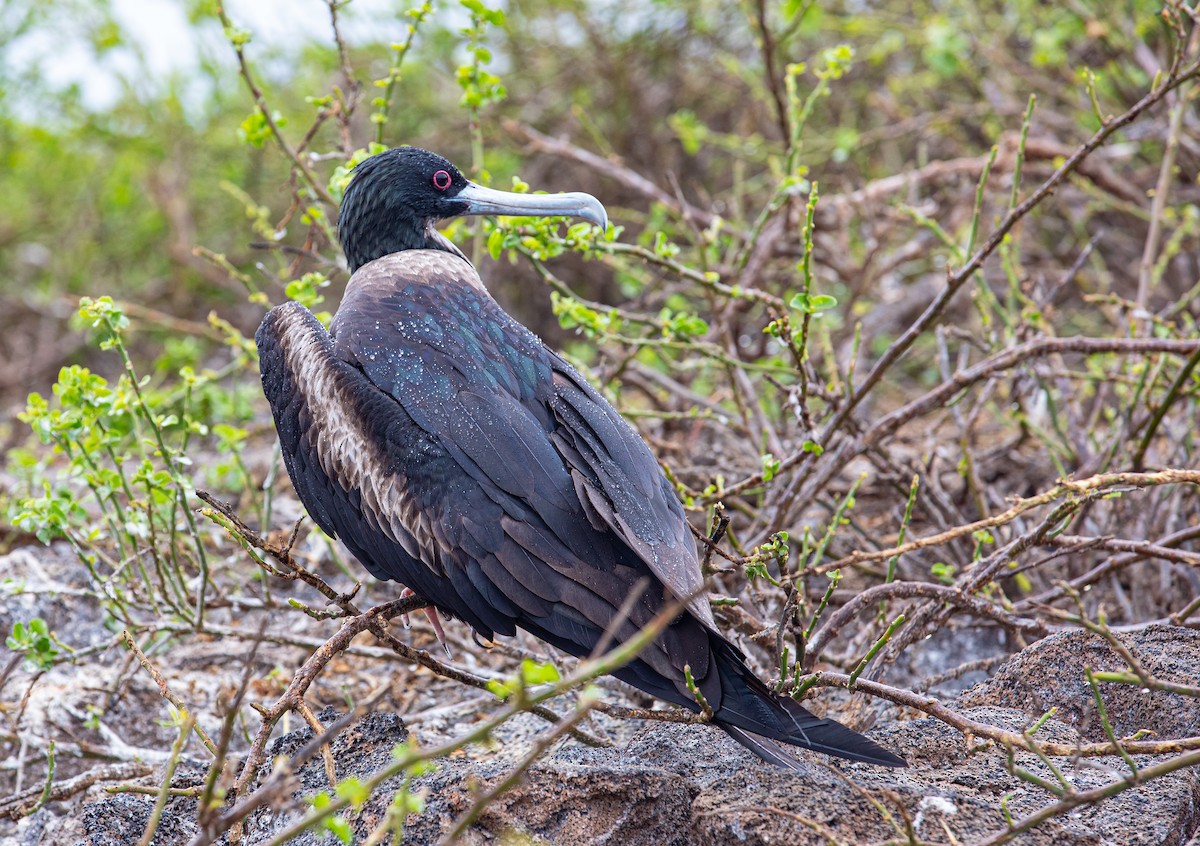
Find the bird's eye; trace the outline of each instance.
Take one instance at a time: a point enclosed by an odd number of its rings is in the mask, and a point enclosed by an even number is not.
[[[445,170],[439,170],[433,175],[432,180],[433,186],[440,191],[444,191],[450,187],[452,180],[451,175]]]

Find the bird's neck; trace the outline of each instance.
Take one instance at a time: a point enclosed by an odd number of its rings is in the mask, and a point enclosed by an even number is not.
[[[427,228],[428,244],[427,249],[437,249],[445,251],[457,256],[470,264],[469,260],[461,250],[444,235],[434,227],[431,222]]]
[[[437,230],[432,221],[416,222],[394,222],[386,227],[345,227],[341,233],[342,246],[352,273],[371,261],[408,250],[436,250],[449,253],[465,261],[466,257],[459,248]]]

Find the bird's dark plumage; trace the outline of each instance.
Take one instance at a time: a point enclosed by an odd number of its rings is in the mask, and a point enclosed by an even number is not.
[[[462,254],[432,227],[436,220],[465,213],[573,214],[604,225],[603,207],[588,195],[511,195],[476,187],[438,155],[399,147],[359,164],[342,206],[339,230],[353,275],[329,333],[304,307],[291,302],[271,310],[257,333],[264,391],[274,413],[285,462],[298,494],[317,524],[342,540],[375,577],[400,582],[488,639],[523,629],[577,657],[589,655],[634,589],[639,595],[613,636],[625,641],[671,602],[692,596],[685,609],[639,657],[614,675],[657,698],[699,710],[683,679],[686,664],[714,712],[715,722],[764,759],[793,767],[794,759],[756,736],[891,767],[904,761],[835,721],[817,718],[791,699],[774,694],[747,669],[741,653],[718,633],[706,599],[698,560],[679,502],[643,440],[575,370],[499,307]]]

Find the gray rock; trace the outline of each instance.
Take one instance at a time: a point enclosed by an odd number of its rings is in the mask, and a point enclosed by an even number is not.
[[[16,622],[27,622],[36,617],[44,619],[51,631],[57,632],[74,648],[93,647],[111,641],[112,633],[104,626],[106,614],[94,596],[90,595],[91,577],[86,567],[66,543],[57,542],[47,547],[23,547],[0,557],[0,631],[7,636]]]
[[[594,843],[682,845],[693,842],[689,835],[693,791],[685,779],[674,773],[642,766],[582,766],[552,761],[533,767],[522,784],[486,807],[460,840],[464,844],[504,843],[512,834],[541,843],[583,844]],[[439,767],[437,772],[419,780],[418,786],[429,793],[425,812],[409,822],[407,843],[437,843],[473,805],[479,793],[501,781],[512,767],[494,762],[482,765],[456,763]]]
[[[1011,765],[1005,750],[975,739],[971,744],[958,732],[931,717],[882,723],[871,732],[876,740],[908,757],[909,769],[894,771],[799,753],[803,771],[795,773],[764,765],[716,728],[648,722],[619,748],[590,748],[565,740],[527,772],[520,783],[481,810],[459,842],[467,844],[537,843],[660,846],[908,842],[910,832],[921,842],[975,843],[1006,830],[1005,811],[1018,820],[1057,801],[1047,790],[1013,773],[1013,767],[1054,784],[1059,776],[1033,754],[1017,753]],[[973,720],[1021,732],[1052,705],[1059,709],[1037,736],[1067,744],[1099,739],[1081,667],[1120,669],[1120,662],[1103,642],[1082,632],[1050,636],[1009,660],[989,680],[965,693],[956,707]],[[1200,771],[1177,771],[1098,803],[1060,814],[1014,840],[1022,846],[1165,846],[1200,845]],[[415,779],[411,788],[425,795],[425,811],[408,819],[405,843],[436,844],[487,790],[506,778],[542,724],[532,717],[497,734],[491,747],[437,762],[435,769]],[[1149,728],[1166,737],[1197,733],[1197,703],[1184,697],[1142,694],[1140,689],[1105,686],[1105,698],[1119,733]],[[344,731],[333,744],[338,778],[367,777],[392,760],[392,749],[409,735],[399,716],[374,713]],[[1200,674],[1200,632],[1156,626],[1122,638],[1147,669],[1163,678],[1193,682]],[[137,842],[152,802],[151,798],[122,795],[90,805],[81,819],[88,845],[119,846]],[[330,788],[320,756],[299,769],[292,794],[246,820],[245,843],[262,843],[303,814],[313,793]],[[1059,758],[1053,764],[1077,792],[1115,783],[1130,771],[1116,756],[1080,761]],[[384,822],[399,779],[387,781],[350,820],[358,842]],[[174,799],[170,827],[164,825],[154,843],[163,846],[187,843],[196,806]],[[271,755],[292,754],[312,736],[307,728],[275,740]],[[322,832],[296,838],[298,845],[328,842]],[[319,716],[328,723],[338,715],[329,708]]]
[[[1083,630],[1057,633],[1036,642],[1000,666],[990,679],[963,693],[958,700],[963,707],[988,704],[1016,708],[1035,718],[1055,707],[1057,718],[1075,727],[1088,742],[1106,740],[1084,672],[1085,666],[1097,670],[1126,671],[1126,664],[1103,638]],[[1146,728],[1165,738],[1200,735],[1200,700],[1163,692],[1145,692],[1135,685],[1101,684],[1101,690],[1110,720],[1118,737],[1128,736]],[[1143,668],[1161,680],[1194,685],[1200,680],[1200,630],[1155,624],[1139,631],[1118,634],[1119,639]]]
[[[85,834],[81,846],[128,846],[139,842],[151,817],[155,797],[131,794],[119,794],[85,807],[81,823]],[[167,803],[150,846],[170,846],[187,843],[198,831],[195,821],[195,801],[175,799]]]
[[[331,746],[338,780],[355,777],[365,780],[392,761],[394,747],[408,739],[408,731],[400,717],[389,713],[371,713],[343,729],[335,738]],[[321,790],[333,795],[323,756],[318,753],[296,771],[293,776],[298,787],[282,802],[274,802],[255,811],[245,822],[245,841],[251,844],[267,841],[297,821],[312,808],[309,800]],[[383,820],[394,791],[399,788],[399,780],[390,780],[374,794],[373,799],[354,820],[356,833],[359,840]],[[291,757],[314,737],[308,726],[275,739],[267,746],[268,762],[281,755]],[[327,835],[307,833],[291,841],[296,844],[328,843]],[[343,715],[334,708],[326,708],[316,716],[327,727]],[[260,772],[259,783],[266,777],[270,769],[269,765]]]

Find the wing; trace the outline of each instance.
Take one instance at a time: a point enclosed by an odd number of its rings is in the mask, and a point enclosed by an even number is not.
[[[575,442],[575,463],[586,467],[579,450],[617,436],[594,431],[568,436],[555,385],[567,366],[553,358],[537,338],[506,315],[474,282],[449,275],[474,271],[459,259],[414,273],[414,251],[368,264],[356,274],[335,319],[332,338],[299,306],[285,306],[287,321],[269,317],[260,333],[265,387],[274,410],[291,476],[310,513],[327,530],[338,535],[375,575],[401,581],[485,635],[512,634],[517,625],[575,655],[588,655],[635,587],[637,595],[633,612],[614,634],[622,641],[651,619],[676,592],[621,536],[637,537],[642,525],[597,522],[600,511],[619,512],[619,503],[603,487],[616,477],[610,467],[603,483],[595,470],[586,481],[558,450]],[[696,615],[683,614],[642,658],[617,675],[654,695],[686,705],[692,701],[681,681],[681,666],[689,664],[702,687],[719,684],[708,636]],[[298,334],[309,338],[310,350],[279,353],[291,381],[267,376],[282,366],[268,355],[273,346],[295,346]],[[332,377],[317,379],[296,360],[320,361]],[[585,407],[583,388],[576,387],[570,399]],[[592,490],[587,507],[580,499],[580,490]]]
[[[376,578],[401,582],[487,636],[496,631],[512,633],[511,621],[490,613],[490,606],[464,591],[447,590],[441,548],[448,542],[437,514],[437,500],[429,491],[452,484],[461,471],[438,444],[353,368],[336,358],[329,335],[309,311],[294,302],[270,310],[256,334],[264,392],[272,409],[285,464],[296,491],[314,521],[328,534],[340,538]]]
[[[346,297],[333,326],[339,357],[360,367],[368,379],[392,396],[428,432],[438,437],[475,479],[490,483],[526,503],[579,558],[594,555],[595,535],[613,533],[675,597],[693,597],[688,606],[697,617],[715,629],[692,539],[679,502],[648,447],[634,429],[562,358],[546,349],[538,338],[507,315],[481,287],[470,265],[435,255],[418,258],[421,273],[415,273],[410,255],[387,260],[372,270],[384,277],[381,285],[359,284]],[[397,287],[397,274],[415,281]],[[608,570],[611,562],[602,559],[596,569]]]
[[[710,604],[703,590],[703,577],[683,511],[672,487],[644,441],[622,416],[576,371],[559,356],[549,352],[553,375],[554,397],[550,405],[557,424],[551,435],[552,443],[568,465],[576,493],[594,527],[615,532],[678,597],[692,597],[687,606],[701,620],[715,630]]]

